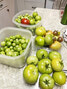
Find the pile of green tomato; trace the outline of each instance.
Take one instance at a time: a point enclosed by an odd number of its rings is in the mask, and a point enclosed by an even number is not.
[[[29,40],[29,39],[24,38],[26,37],[21,37],[23,36],[16,34],[18,35],[7,37],[6,37],[4,41],[1,42],[0,53],[1,54],[14,57],[22,54],[26,48],[28,44]]]
[[[39,16],[37,12],[33,12],[32,15],[30,15],[27,13],[22,15],[18,15],[16,19],[15,20],[16,22],[27,25],[34,25],[40,22],[41,20],[41,16]]]

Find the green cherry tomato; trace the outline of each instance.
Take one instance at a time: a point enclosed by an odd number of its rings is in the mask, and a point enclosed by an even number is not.
[[[1,43],[1,46],[5,46],[6,44],[5,40],[4,42],[3,40]]]
[[[7,36],[5,39],[5,41],[9,41],[10,40]]]
[[[13,54],[13,52],[11,50],[7,52],[6,55],[8,56],[12,56]]]
[[[9,40],[6,44],[8,47],[11,46],[11,42]]]
[[[36,22],[37,20],[41,20],[41,16],[36,16],[35,18]]]
[[[21,51],[23,49],[19,46],[17,49],[17,51]]]
[[[5,52],[3,51],[1,51],[0,54],[5,55]]]
[[[30,19],[30,24],[33,25],[35,24],[35,19]]]
[[[22,47],[24,50],[27,46],[27,44],[25,42],[23,45],[22,43]]]
[[[25,51],[23,50],[21,50],[20,53],[20,55]]]
[[[11,56],[15,57],[19,55],[18,52],[13,52],[13,55]]]

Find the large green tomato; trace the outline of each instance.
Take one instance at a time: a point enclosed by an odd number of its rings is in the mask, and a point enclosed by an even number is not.
[[[37,65],[38,63],[38,58],[35,56],[29,56],[27,59],[27,63],[28,65],[31,64]]]
[[[39,75],[37,67],[36,67],[33,65],[29,65],[27,66],[26,66],[23,72],[23,76],[25,81],[30,84],[35,84],[38,78],[38,74]]]
[[[33,25],[35,24],[35,19],[30,19],[30,24]]]
[[[33,18],[34,17],[38,16],[38,13],[37,12],[33,12],[32,16],[33,14]]]
[[[35,31],[36,35],[41,36],[45,35],[46,33],[46,31],[44,27],[42,25],[41,27],[37,27]]]
[[[53,74],[53,78],[56,84],[61,85],[65,84],[66,82],[66,76],[64,72],[62,71],[60,72],[54,72]]]
[[[52,69],[51,62],[49,59],[43,59],[39,61],[38,65],[38,69],[40,73],[45,73],[49,74],[52,73]]]
[[[59,58],[61,59],[61,54],[59,52],[55,51],[52,51],[49,53],[49,57],[51,60]]]
[[[37,58],[40,60],[48,57],[48,52],[44,49],[39,49],[36,53]]]
[[[39,79],[39,85],[41,89],[53,89],[54,85],[54,81],[52,77],[50,75],[46,74],[42,74]]]
[[[44,41],[45,43],[44,37],[38,36],[35,38],[35,43],[39,46],[44,46]]]
[[[51,45],[53,42],[53,38],[51,34],[47,34],[45,37],[45,44],[47,45]]]
[[[36,22],[37,20],[41,20],[41,16],[36,16],[35,18]]]
[[[63,62],[61,59],[57,58],[58,59],[53,59],[52,62],[52,67],[54,71],[61,71],[63,68],[64,67]]]

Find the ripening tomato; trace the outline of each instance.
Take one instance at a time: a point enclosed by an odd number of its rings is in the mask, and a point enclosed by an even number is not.
[[[28,19],[24,18],[22,19],[21,20],[21,24],[24,24],[29,25],[30,23],[30,21]]]

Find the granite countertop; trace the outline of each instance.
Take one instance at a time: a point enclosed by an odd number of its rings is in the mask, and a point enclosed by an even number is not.
[[[5,65],[0,64],[0,89],[40,89],[38,85],[38,81],[35,85],[29,85],[24,82],[23,78],[22,74],[23,76],[23,70],[24,68],[19,69],[15,68],[9,67]],[[53,30],[59,30],[59,31],[64,27],[66,27],[60,23],[61,19],[60,18],[60,10],[45,9],[41,8],[36,8],[35,10],[39,13],[41,14],[43,19],[42,20],[42,24],[46,29]],[[62,44],[62,47],[60,51],[61,55],[62,53],[62,58],[64,62],[64,69],[66,69],[67,67],[67,59],[66,61],[67,57],[67,54],[66,56],[67,52],[67,50]],[[55,85],[54,89],[66,89],[66,86],[67,84],[63,85],[62,87],[56,86]]]

